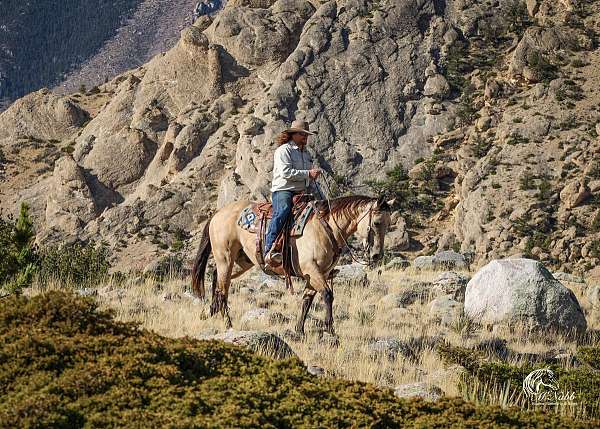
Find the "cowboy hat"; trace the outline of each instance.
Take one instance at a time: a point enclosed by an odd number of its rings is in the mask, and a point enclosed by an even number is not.
[[[315,135],[316,133],[317,132],[312,132],[308,130],[308,124],[306,121],[300,120],[296,120],[292,122],[291,127],[285,130],[284,131],[284,132],[291,133],[299,132],[300,133],[304,133],[310,135]]]

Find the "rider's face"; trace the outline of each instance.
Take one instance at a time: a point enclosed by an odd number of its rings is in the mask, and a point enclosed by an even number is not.
[[[299,146],[305,146],[307,143],[308,135],[304,133],[297,132],[292,134],[292,140]]]

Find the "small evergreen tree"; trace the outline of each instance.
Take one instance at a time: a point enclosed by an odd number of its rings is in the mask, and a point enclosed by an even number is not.
[[[35,272],[37,259],[38,259],[36,250],[33,244],[35,234],[32,222],[29,213],[29,207],[26,203],[22,203],[20,209],[19,215],[16,221],[0,219],[0,284],[6,291],[14,293],[20,293],[23,288],[30,285]]]

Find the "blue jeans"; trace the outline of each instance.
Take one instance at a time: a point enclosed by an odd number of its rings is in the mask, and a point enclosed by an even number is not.
[[[294,193],[293,191],[275,191],[272,195],[273,215],[266,235],[264,251],[265,255],[270,250],[278,235],[283,228],[291,212],[293,203],[292,200]]]

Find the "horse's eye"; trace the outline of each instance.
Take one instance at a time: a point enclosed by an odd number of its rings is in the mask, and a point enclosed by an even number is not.
[[[380,226],[381,224],[381,222],[377,221],[376,220],[373,224],[375,225],[373,226]]]

